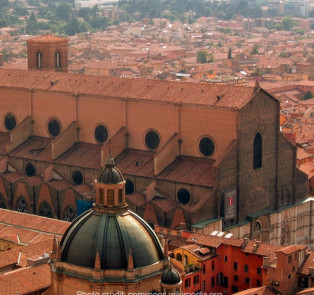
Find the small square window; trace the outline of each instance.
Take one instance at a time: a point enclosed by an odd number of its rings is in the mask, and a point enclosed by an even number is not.
[[[246,277],[245,278],[245,284],[249,284],[250,282],[250,278]]]
[[[244,272],[248,272],[249,270],[248,264],[247,266],[245,263],[244,268]]]

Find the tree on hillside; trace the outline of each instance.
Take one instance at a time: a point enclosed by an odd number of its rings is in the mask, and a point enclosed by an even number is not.
[[[207,58],[208,54],[205,50],[201,50],[197,52],[197,57],[196,61],[199,63],[207,63]]]
[[[70,17],[72,13],[72,9],[70,5],[64,2],[63,2],[57,7],[56,12],[56,16],[61,20],[66,21],[64,22],[68,22],[70,21]]]
[[[26,30],[27,34],[36,35],[38,32],[38,24],[37,19],[34,14],[33,12],[32,12],[26,23]]]
[[[287,31],[291,31],[293,29],[294,25],[295,24],[292,16],[286,16],[288,17],[284,17],[282,21],[282,29]]]
[[[228,53],[228,59],[232,59],[232,50],[230,46]]]
[[[311,92],[312,91],[306,91],[308,92],[304,95],[303,100],[307,100],[313,98],[314,96]]]
[[[259,46],[256,44],[255,43],[250,54],[253,55],[259,54],[258,53]]]

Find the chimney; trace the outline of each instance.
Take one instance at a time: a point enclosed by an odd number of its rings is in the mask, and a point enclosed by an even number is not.
[[[27,265],[32,267],[35,266],[41,265],[47,263],[50,259],[49,253],[48,255],[45,251],[43,255],[38,255],[28,258],[27,259]]]
[[[253,246],[253,251],[257,251],[259,247],[260,243],[260,241],[255,241],[255,244]]]
[[[249,239],[248,238],[244,238],[243,245],[242,243],[242,248],[245,248],[248,243]]]

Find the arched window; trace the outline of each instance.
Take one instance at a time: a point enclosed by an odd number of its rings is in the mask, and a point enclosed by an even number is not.
[[[36,66],[37,68],[41,68],[42,66],[42,54],[39,50],[36,54]]]
[[[257,169],[262,167],[262,138],[260,134],[261,133],[257,133],[254,140],[253,149],[253,169]]]
[[[176,258],[176,260],[181,261],[182,261],[182,255],[179,253],[177,253]]]
[[[56,68],[62,67],[61,66],[61,54],[58,50],[55,55],[55,64]]]

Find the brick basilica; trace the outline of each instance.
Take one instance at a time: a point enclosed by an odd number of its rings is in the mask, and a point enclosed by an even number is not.
[[[95,200],[93,185],[95,175],[104,164],[110,146],[117,166],[126,179],[126,197],[129,207],[153,226],[158,225],[165,228],[200,231],[229,230],[239,237],[259,238],[264,242],[311,244],[311,235],[297,234],[298,227],[312,231],[308,227],[311,223],[310,208],[313,201],[303,202],[307,197],[307,176],[296,168],[296,147],[281,134],[279,124],[280,106],[278,101],[257,85],[253,87],[230,87],[196,83],[81,75],[67,73],[67,39],[46,35],[28,40],[29,71],[0,69],[0,207],[50,217],[72,221],[77,215],[79,205]],[[298,214],[302,215],[304,225],[295,224]],[[277,215],[277,226],[272,226],[271,217]]]

